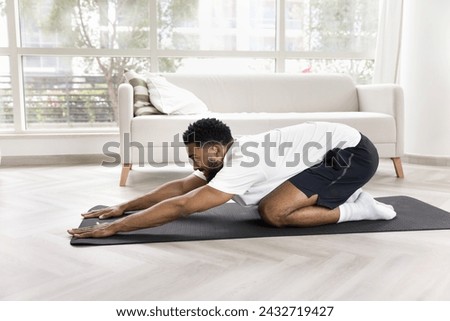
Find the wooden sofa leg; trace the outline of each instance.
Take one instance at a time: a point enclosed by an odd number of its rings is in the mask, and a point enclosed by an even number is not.
[[[122,170],[121,173],[120,182],[120,186],[125,186],[129,173],[132,168],[132,164],[123,164]]]
[[[401,159],[400,157],[394,157],[396,158],[391,158],[393,162],[396,174],[398,178],[404,178],[404,176]]]

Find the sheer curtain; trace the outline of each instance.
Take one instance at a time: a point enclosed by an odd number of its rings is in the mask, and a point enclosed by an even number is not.
[[[376,51],[374,76],[373,83],[396,83],[398,76],[399,61],[401,42],[403,8],[403,0],[380,0],[380,15]]]

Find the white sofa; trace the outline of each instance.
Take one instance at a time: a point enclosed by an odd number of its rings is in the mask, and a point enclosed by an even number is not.
[[[327,121],[343,123],[352,126],[370,138],[376,146],[381,158],[392,158],[397,177],[404,177],[400,158],[403,154],[404,136],[404,108],[402,88],[394,84],[371,85],[355,85],[349,76],[337,74],[327,75],[302,74],[296,75],[286,74],[201,75],[165,74],[166,79],[177,86],[190,90],[209,106],[210,113],[194,115],[154,115],[133,117],[133,90],[130,84],[121,84],[118,89],[119,105],[122,171],[120,181],[121,186],[125,185],[129,172],[133,166],[165,166],[176,161],[188,166],[188,158],[182,145],[170,146],[171,142],[182,141],[181,135],[190,123],[204,117],[215,117],[225,122],[230,127],[234,137],[266,131],[270,129],[311,121]]]

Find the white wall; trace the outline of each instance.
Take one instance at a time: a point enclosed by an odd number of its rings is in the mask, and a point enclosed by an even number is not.
[[[28,156],[67,155],[86,155],[84,154],[98,155],[102,154],[103,145],[111,141],[115,142],[119,142],[119,134],[100,133],[94,134],[83,133],[71,134],[35,134],[13,135],[5,135],[0,138],[1,155],[5,157],[10,156]]]
[[[404,87],[405,97],[405,131],[406,136],[405,143],[405,154],[444,157],[450,156],[450,11],[450,0],[406,0],[404,4],[404,12],[400,78],[400,84]]]

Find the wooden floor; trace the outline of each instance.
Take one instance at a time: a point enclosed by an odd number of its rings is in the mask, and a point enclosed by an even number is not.
[[[0,168],[0,299],[5,300],[450,300],[450,230],[434,231],[310,236],[109,246],[101,247],[71,247],[66,229],[80,225],[80,213],[96,204],[112,204],[140,195],[162,182],[185,175],[185,172],[131,172],[127,188],[118,187],[120,169],[81,165],[81,166]],[[365,189],[375,196],[408,195],[450,211],[450,167],[435,167],[404,164],[406,179],[395,179],[391,161],[383,161],[376,175]]]

